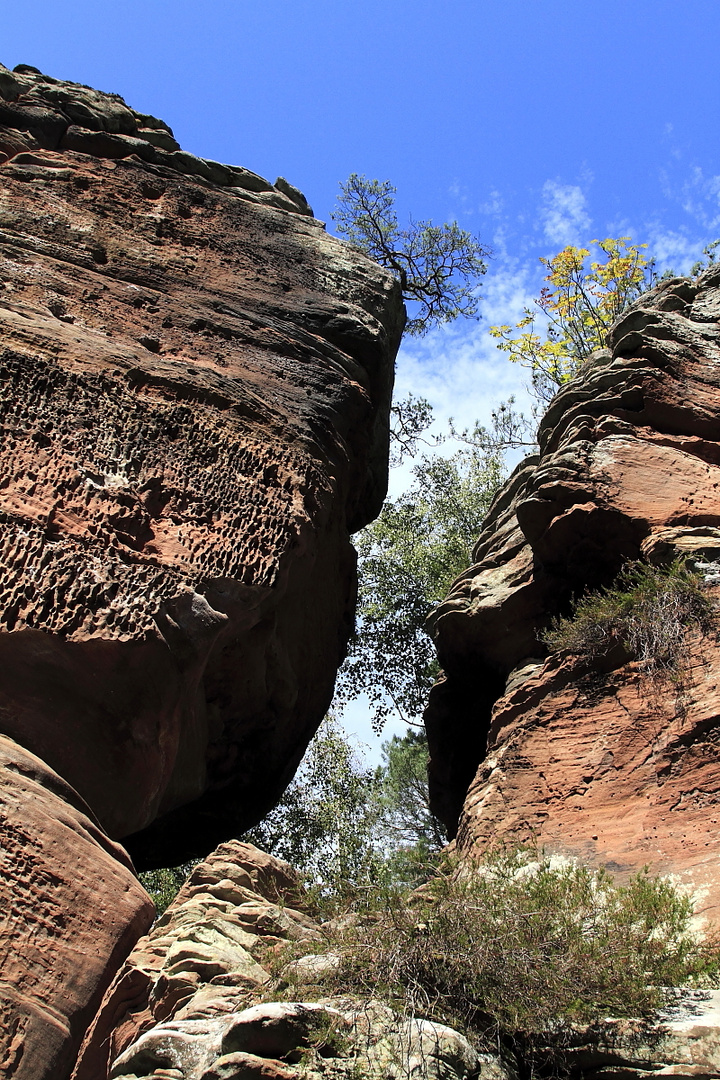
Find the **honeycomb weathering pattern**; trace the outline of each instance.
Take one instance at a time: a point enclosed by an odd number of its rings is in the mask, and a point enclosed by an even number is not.
[[[38,753],[80,790],[113,836],[137,833],[161,815],[209,792],[204,823],[215,820],[215,841],[261,815],[286,783],[327,704],[352,618],[355,561],[347,534],[377,512],[385,484],[387,428],[393,361],[403,321],[397,286],[383,270],[328,235],[313,217],[253,201],[250,194],[131,158],[116,161],[43,148],[17,154],[0,166],[0,291],[2,403],[2,643],[11,673],[1,706],[5,732]],[[184,819],[178,849],[200,843]],[[53,702],[57,722],[49,724],[42,698]],[[113,692],[102,702],[103,680]]]
[[[150,919],[148,900],[108,835],[128,845],[138,865],[174,865],[192,852],[201,854],[258,820],[284,790],[327,707],[353,620],[357,576],[350,534],[378,513],[387,485],[388,423],[395,357],[405,319],[400,290],[391,275],[326,232],[293,186],[184,154],[163,122],[130,110],[120,99],[23,69],[12,73],[0,66],[0,731],[11,757],[1,763],[0,822],[6,871],[0,883],[2,977],[21,987],[20,996],[6,996],[0,1066],[17,1080],[63,1080],[104,987]],[[50,942],[47,920],[64,911],[65,925]],[[17,782],[27,768],[41,793]],[[84,807],[80,825],[72,801]]]

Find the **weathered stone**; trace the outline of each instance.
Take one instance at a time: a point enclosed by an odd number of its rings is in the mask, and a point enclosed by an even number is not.
[[[177,1069],[185,1080],[198,1080],[220,1055],[221,1038],[225,1025],[223,1021],[186,1021],[181,1025],[171,1021],[158,1025],[143,1035],[125,1052],[116,1059],[109,1073],[110,1080],[133,1080],[151,1075],[157,1067]]]
[[[289,963],[282,970],[281,976],[284,982],[294,986],[311,985],[333,978],[337,973],[341,965],[341,957],[333,953],[320,953],[307,955]]]
[[[677,1004],[661,1012],[657,1020],[650,1023],[639,1021],[605,1021],[590,1029],[577,1031],[564,1052],[566,1063],[572,1074],[591,1080],[611,1080],[614,1076],[629,1080],[659,1080],[663,1077],[714,1080],[720,1075],[720,991],[678,991]]]
[[[100,825],[82,843],[64,823],[64,793],[47,803],[48,820],[28,816],[22,843],[8,844],[8,881],[22,892],[32,846],[61,834],[79,858],[78,880],[37,896],[42,927],[66,904],[77,904],[42,959],[56,979],[33,972],[5,1001],[6,1058],[22,1060],[33,1080],[65,1080],[78,1043],[104,989],[145,925],[150,909],[125,856],[103,835],[125,839],[139,866],[169,865],[239,832],[266,813],[289,781],[328,705],[353,620],[357,574],[350,533],[376,514],[384,496],[393,359],[405,321],[399,288],[392,276],[324,231],[299,193],[284,181],[278,188],[250,171],[184,154],[163,122],[131,110],[121,99],[20,66],[13,74],[0,67],[0,471],[0,731],[38,756],[83,798]],[[131,1033],[182,1006],[199,982],[222,977],[245,989],[267,978],[240,941],[263,918],[278,936],[311,932],[300,914],[261,905],[240,872],[203,894],[203,911],[231,915],[173,952],[167,970],[150,950],[146,967],[125,970],[96,1022],[118,1037],[87,1069],[92,1077]],[[105,906],[95,943],[104,953],[85,961],[92,897]],[[23,938],[22,917],[8,901],[11,917],[0,943],[10,955]],[[69,955],[81,957],[78,973],[66,974]],[[92,884],[92,856],[103,881]]]
[[[401,1015],[378,1000],[329,995],[317,1001],[257,999],[272,992],[269,980],[261,987],[226,975],[174,988],[166,975],[170,958],[177,947],[216,939],[218,914],[187,924],[188,902],[178,897],[168,909],[164,926],[157,925],[135,949],[124,972],[106,996],[102,1011],[113,1018],[114,1028],[97,1023],[86,1044],[73,1080],[134,1080],[177,1068],[185,1080],[322,1080],[470,1080],[517,1080],[518,1063],[510,1048],[498,1053],[480,1052],[460,1033],[433,1021]],[[673,1007],[663,1011],[655,1021],[608,1020],[563,1036],[563,1065],[576,1080],[607,1080],[614,1075],[639,1080],[644,1076],[718,1076],[720,1057],[720,991],[680,991]],[[196,876],[211,882],[220,875],[232,877],[233,850],[237,853],[243,872],[254,878],[253,857],[260,867],[269,858],[248,845],[225,845],[197,869]],[[536,1064],[543,1075],[555,1075],[557,1047],[538,1048]],[[259,936],[254,947],[256,958],[266,965],[272,938]],[[283,900],[266,876],[271,902]],[[228,935],[234,934],[231,905],[227,905]],[[293,880],[288,895],[297,904],[298,884]],[[304,957],[304,961],[338,959],[330,955]],[[256,894],[257,903],[268,902],[268,895]]]
[[[0,64],[0,159],[12,157],[17,150],[35,148],[72,150],[106,158],[121,159],[135,154],[147,162],[233,189],[260,195],[260,202],[312,217],[312,211],[302,193],[281,177],[274,185],[249,170],[199,158],[182,151],[168,125],[154,117],[131,110],[118,95],[101,93],[85,86],[53,79],[28,65],[20,65],[12,74]],[[12,138],[5,138],[5,131],[16,133]]]
[[[464,1037],[450,1028],[427,1020],[411,1019],[375,1044],[367,1053],[366,1074],[386,1078],[421,1080],[453,1080],[474,1076],[489,1080],[511,1080],[511,1075],[497,1060],[486,1054],[484,1063]],[[483,1072],[481,1064],[486,1066]]]
[[[285,862],[249,844],[234,840],[217,848],[207,860],[195,866],[180,895],[189,895],[195,887],[210,886],[225,880],[231,881],[270,901],[290,898],[299,892],[299,880],[296,871]]]
[[[65,122],[64,140],[82,136],[82,153],[45,151],[0,165],[0,265],[2,269],[3,489],[0,498],[3,536],[2,655],[7,677],[0,688],[6,732],[39,753],[79,790],[113,837],[146,831],[128,842],[140,863],[168,863],[238,831],[266,811],[287,782],[327,705],[352,621],[356,572],[348,533],[377,511],[384,491],[392,358],[403,325],[397,287],[385,272],[327,235],[314,219],[255,202],[276,189],[245,170],[229,170],[223,189],[212,182],[214,164],[158,149],[136,136],[144,124],[120,100],[22,72],[23,93],[6,105],[7,119],[35,131],[40,101],[62,114],[72,96],[103,114],[103,127],[95,131]],[[206,171],[202,186],[168,167],[171,158],[181,168]],[[165,163],[161,168],[137,159],[137,152]],[[297,196],[274,192],[296,211]],[[42,702],[53,700],[52,722]]]
[[[138,138],[154,146],[171,153],[175,151],[180,150],[180,146],[171,134],[167,130],[161,129],[155,129],[144,127],[140,127],[137,132]]]
[[[19,1080],[66,1077],[73,1064],[83,1033],[97,1009],[113,974],[140,935],[149,927],[154,911],[152,903],[137,881],[124,850],[108,840],[79,796],[39,759],[6,738],[0,736],[0,909],[3,913],[0,946],[0,1074]]]
[[[203,1073],[202,1080],[295,1080],[300,1074],[295,1070],[290,1069],[282,1062],[241,1052],[220,1056],[207,1071]]]
[[[223,1053],[241,1052],[272,1058],[287,1057],[297,1050],[310,1047],[324,1029],[329,1029],[337,1023],[347,1026],[341,1013],[322,1003],[271,1002],[254,1006],[234,1016],[223,1036],[222,1045]]]
[[[277,904],[300,896],[299,878],[288,865],[249,844],[235,841],[224,844],[195,867],[176,898],[146,938],[140,940],[112,984],[85,1039],[74,1076],[75,1080],[96,1080],[107,1075],[110,1062],[121,1057],[146,1029],[161,1024],[161,1044],[169,1037],[175,1046],[177,1031],[196,1032],[203,1019],[212,1019],[211,1032],[219,1032],[214,1020],[244,1011],[249,1003],[248,995],[270,981],[270,975],[254,955],[263,936],[275,937],[285,927],[287,938],[318,937],[317,924],[298,911],[282,920],[281,915],[292,910]],[[222,882],[243,882],[237,902],[217,899],[213,890]],[[155,1043],[145,1041],[140,1048],[145,1055]],[[253,907],[254,919],[247,918],[247,907]],[[178,1045],[187,1046],[183,1038]]]
[[[654,680],[621,649],[590,667],[569,657],[547,656],[541,633],[555,615],[568,613],[572,596],[610,583],[626,559],[645,558],[659,564],[689,556],[715,591],[720,583],[720,427],[719,272],[711,268],[696,283],[677,278],[642,297],[613,327],[610,350],[598,350],[580,375],[555,397],[539,428],[541,455],[521,465],[494,503],[474,552],[475,564],[459,577],[431,619],[444,675],[432,693],[426,716],[431,752],[431,790],[436,810],[456,836],[459,853],[480,853],[498,839],[535,840],[546,847],[627,874],[649,864],[654,871],[669,873],[693,892],[704,914],[718,913],[720,888],[716,856],[720,785],[718,758],[720,647],[714,636],[688,640],[689,659],[680,689],[670,680]]]
[[[293,201],[297,205],[301,212],[305,212],[312,216],[312,210],[307,201],[303,193],[283,177],[279,177],[275,180],[274,187]]]

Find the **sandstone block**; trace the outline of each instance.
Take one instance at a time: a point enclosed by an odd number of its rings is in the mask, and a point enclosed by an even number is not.
[[[328,706],[353,620],[357,576],[350,534],[377,513],[386,489],[388,426],[394,359],[405,319],[399,287],[388,273],[325,232],[293,185],[274,186],[253,172],[184,154],[163,122],[132,110],[117,96],[54,79],[25,64],[12,73],[0,66],[0,732],[37,760],[32,783],[6,763],[0,794],[9,807],[5,881],[11,918],[1,943],[10,990],[4,999],[2,1065],[34,1080],[65,1080],[102,993],[149,920],[151,910],[125,855],[112,841],[123,838],[140,867],[175,865],[242,831],[265,814],[288,783]],[[262,859],[249,870],[218,874],[202,905],[216,916],[246,901],[245,921],[234,913],[222,933],[215,924],[176,951],[166,972],[152,944],[140,965],[124,970],[96,1021],[109,1039],[83,1067],[93,1080],[155,1016],[149,1000],[167,1018],[200,982],[219,977],[254,985],[263,976],[236,937],[266,918],[282,933],[310,931],[301,918],[263,906],[247,884],[282,879],[286,871]],[[170,1030],[163,1037],[179,1062],[190,1052],[184,1035]],[[34,921],[39,952],[14,953]],[[23,812],[37,783],[38,814]],[[178,1069],[158,1051],[157,1068]]]
[[[0,935],[0,1072],[17,1080],[51,1080],[69,1075],[85,1030],[95,1014],[114,972],[153,918],[154,906],[136,879],[124,849],[108,840],[82,799],[39,759],[6,738],[0,736],[0,909],[4,913]]]
[[[594,353],[581,373],[556,395],[539,427],[540,454],[520,466],[493,504],[473,554],[474,564],[459,577],[431,619],[444,674],[432,692],[425,718],[431,747],[431,792],[438,813],[456,835],[459,853],[480,853],[497,840],[529,841],[625,875],[649,865],[655,872],[670,874],[693,894],[705,916],[720,910],[720,881],[716,861],[720,777],[716,747],[720,710],[716,689],[720,673],[720,649],[715,635],[688,639],[690,660],[681,690],[671,680],[655,681],[621,649],[590,668],[571,656],[548,656],[542,633],[554,616],[568,613],[573,596],[610,584],[626,560],[643,558],[659,564],[686,557],[703,573],[712,597],[717,592],[720,525],[720,376],[718,367],[720,276],[713,267],[694,282],[677,278],[644,295],[615,323],[608,348]]]
[[[386,486],[388,410],[403,313],[397,285],[385,271],[325,233],[293,186],[155,145],[173,138],[164,124],[130,110],[120,99],[25,70],[5,80],[0,120],[12,137],[0,141],[0,268],[2,272],[0,407],[3,488],[0,494],[0,652],[4,672],[0,700],[6,733],[39,754],[81,792],[111,836],[127,838],[139,865],[166,865],[239,832],[266,811],[286,785],[329,701],[352,621],[356,585],[350,533],[377,512]]]

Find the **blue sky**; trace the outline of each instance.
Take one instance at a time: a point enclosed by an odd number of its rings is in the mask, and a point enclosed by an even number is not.
[[[25,0],[25,4],[5,5],[0,32],[0,59],[8,66],[28,62],[51,74],[122,94],[131,105],[169,121],[184,149],[251,168],[272,180],[280,173],[303,189],[319,217],[328,221],[340,181],[355,171],[396,184],[400,216],[459,221],[495,251],[484,285],[483,322],[450,328],[406,345],[398,372],[400,388],[423,388],[441,413],[469,422],[518,384],[519,374],[500,360],[485,331],[490,322],[509,322],[539,289],[543,272],[538,257],[599,236],[630,234],[657,254],[661,267],[687,268],[707,242],[720,234],[720,162],[716,151],[720,104],[717,53],[720,36],[720,6],[707,0],[607,0],[603,4],[574,0],[444,0],[266,0],[251,3],[246,0],[126,0],[121,4],[95,0]]]
[[[451,326],[404,345],[398,366],[398,386],[430,397],[441,420],[452,414],[461,424],[487,418],[492,405],[512,392],[522,397],[522,373],[501,358],[487,334],[488,324],[513,321],[542,285],[541,257],[555,254],[565,243],[586,243],[596,236],[630,235],[657,256],[659,268],[688,269],[706,243],[720,236],[719,73],[720,5],[708,0],[606,0],[601,4],[584,0],[347,0],[123,0],[122,4],[100,0],[29,0],[2,6],[0,60],[7,66],[30,63],[47,73],[122,94],[133,107],[163,117],[187,151],[253,169],[271,180],[281,174],[303,190],[320,218],[329,221],[339,182],[354,171],[395,183],[400,217],[456,219],[495,251],[483,287],[482,321]]]

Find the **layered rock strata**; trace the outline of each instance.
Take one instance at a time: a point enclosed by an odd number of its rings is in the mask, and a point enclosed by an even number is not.
[[[129,837],[163,816],[165,825],[131,843],[141,861],[171,861],[260,817],[284,787],[327,705],[353,617],[355,570],[348,534],[376,514],[385,492],[388,418],[394,357],[404,317],[396,283],[381,268],[326,234],[302,200],[236,169],[225,184],[164,146],[173,140],[165,124],[129,110],[120,99],[23,71],[1,74],[0,144],[8,158],[0,166],[0,315],[3,424],[0,506],[2,532],[1,728],[51,765],[86,799],[110,836]],[[83,119],[85,144],[74,131]]]
[[[182,153],[166,123],[128,108],[122,99],[22,68],[0,71],[0,733],[35,761],[40,791],[57,773],[41,814],[33,810],[34,788],[12,765],[0,794],[2,843],[9,870],[0,882],[0,904],[7,915],[0,938],[17,997],[10,996],[0,1053],[19,1079],[64,1078],[99,993],[151,916],[147,897],[135,882],[127,858],[106,838],[123,839],[139,866],[174,864],[259,820],[284,789],[327,707],[353,619],[357,575],[349,534],[376,514],[385,493],[393,361],[405,318],[399,288],[389,274],[324,231],[301,194],[282,178],[271,184],[250,172]],[[45,1072],[32,1054],[57,1032],[60,1046]],[[21,978],[16,955],[27,955],[32,972]]]
[[[220,847],[195,868],[179,894],[148,936],[140,941],[110,988],[83,1046],[72,1080],[135,1080],[150,1076],[165,1080],[303,1080],[408,1077],[424,1080],[515,1080],[513,1069],[491,1054],[478,1053],[459,1032],[427,1020],[402,1017],[380,1002],[357,1000],[332,994],[332,978],[339,958],[327,950],[327,928],[296,908],[304,894],[291,867],[247,844],[231,842]],[[292,942],[300,959],[283,962],[283,954]],[[273,1001],[282,986],[286,992]]]
[[[506,1080],[516,1080],[528,1063],[519,1063],[511,1046],[496,1040],[497,1052],[476,1049],[460,1032],[428,1019],[399,1014],[378,1000],[360,1000],[337,993],[343,945],[339,927],[349,916],[330,923],[316,922],[302,911],[304,895],[290,867],[248,845],[232,842],[221,846],[194,870],[177,897],[147,937],[140,941],[109,990],[83,1046],[72,1080],[291,1080]],[[655,1022],[610,1021],[567,1034],[565,1057],[568,1078],[647,1080],[651,1077],[716,1077],[720,1050],[720,992],[688,991]],[[557,1047],[538,1052],[536,1064],[543,1075],[557,1075]]]
[[[621,651],[594,664],[566,655],[547,656],[541,633],[553,615],[568,613],[572,597],[612,581],[626,559],[644,559],[661,564],[686,556],[705,574],[709,595],[718,596],[720,544],[720,272],[712,267],[698,280],[672,279],[641,298],[614,326],[607,349],[594,354],[584,371],[555,397],[539,429],[540,454],[521,465],[495,501],[473,554],[474,563],[456,582],[432,619],[444,676],[433,691],[426,716],[432,756],[431,785],[436,811],[455,833],[460,852],[479,852],[500,840],[537,840],[547,848],[628,873],[647,864],[687,885],[706,914],[718,913],[720,898],[717,840],[720,805],[719,715],[720,650],[715,636],[689,638],[682,684],[653,676]]]

